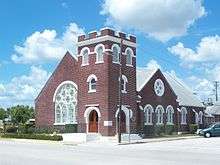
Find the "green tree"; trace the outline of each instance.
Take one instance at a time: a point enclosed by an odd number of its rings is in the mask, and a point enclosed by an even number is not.
[[[23,124],[29,120],[29,119],[34,118],[34,111],[33,107],[26,106],[22,105],[19,105],[9,108],[8,109],[9,114],[11,118],[12,123],[15,124],[21,124],[21,123]]]
[[[6,118],[7,116],[7,112],[4,110],[6,109],[0,108],[0,120],[2,120]]]

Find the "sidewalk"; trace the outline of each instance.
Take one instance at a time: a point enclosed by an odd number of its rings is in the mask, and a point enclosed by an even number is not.
[[[130,143],[126,140],[122,141],[119,145],[117,142],[117,139],[113,140],[106,141],[100,140],[93,141],[82,143],[67,142],[61,141],[57,141],[41,140],[23,139],[5,138],[0,138],[0,141],[5,142],[17,142],[24,143],[47,144],[64,145],[70,145],[74,146],[79,145],[112,145],[110,146],[115,145],[115,146],[120,145],[138,144],[149,143],[153,143],[166,141],[170,141],[183,140],[191,139],[202,138],[199,136],[182,136],[178,137],[163,137],[153,138],[149,138],[138,140],[131,140]]]
[[[29,139],[23,139],[9,138],[1,138],[0,136],[0,142],[14,142],[25,143],[32,144],[30,143],[41,144],[49,144],[62,145],[62,141],[57,141],[43,140]]]
[[[135,144],[150,143],[158,142],[169,141],[182,140],[193,139],[200,138],[202,137],[195,135],[196,136],[191,135],[193,136],[188,136],[172,137],[163,137],[153,138],[149,138],[138,140],[134,140],[130,141],[130,144],[128,141],[124,141],[120,144],[118,145],[122,145]]]

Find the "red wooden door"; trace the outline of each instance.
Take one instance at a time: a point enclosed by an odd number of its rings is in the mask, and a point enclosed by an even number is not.
[[[94,110],[90,112],[89,119],[89,132],[98,132],[98,115],[96,111]]]

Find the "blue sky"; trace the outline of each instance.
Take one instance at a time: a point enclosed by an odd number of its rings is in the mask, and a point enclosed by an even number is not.
[[[138,45],[137,50],[137,67],[159,67],[164,71],[170,72],[181,79],[196,92],[199,97],[204,100],[209,97],[213,97],[212,84],[213,80],[220,80],[220,26],[219,22],[220,14],[220,2],[216,0],[211,1],[193,0],[186,2],[179,0],[130,0],[129,2],[125,0],[82,0],[78,1],[66,0],[16,0],[10,1],[4,0],[0,2],[0,17],[1,23],[0,36],[0,106],[5,107],[16,104],[33,104],[33,100],[48,77],[55,68],[64,51],[69,50],[74,54],[76,46],[74,42],[76,38],[77,34],[86,33],[90,31],[97,30],[105,26],[109,26],[137,36]],[[70,31],[73,31],[76,35],[69,37]]]

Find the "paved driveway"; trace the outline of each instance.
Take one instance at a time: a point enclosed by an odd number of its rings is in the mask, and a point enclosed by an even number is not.
[[[64,145],[59,143],[45,143],[39,142],[35,143],[31,142],[0,141],[0,165],[52,165],[56,164],[69,165],[106,165],[110,164],[119,165],[185,165],[201,165],[205,164],[220,165],[220,138],[212,138],[208,139],[202,138],[192,139],[172,141],[149,143],[144,144],[126,145],[121,146],[110,144],[102,144],[90,143],[77,146]]]

